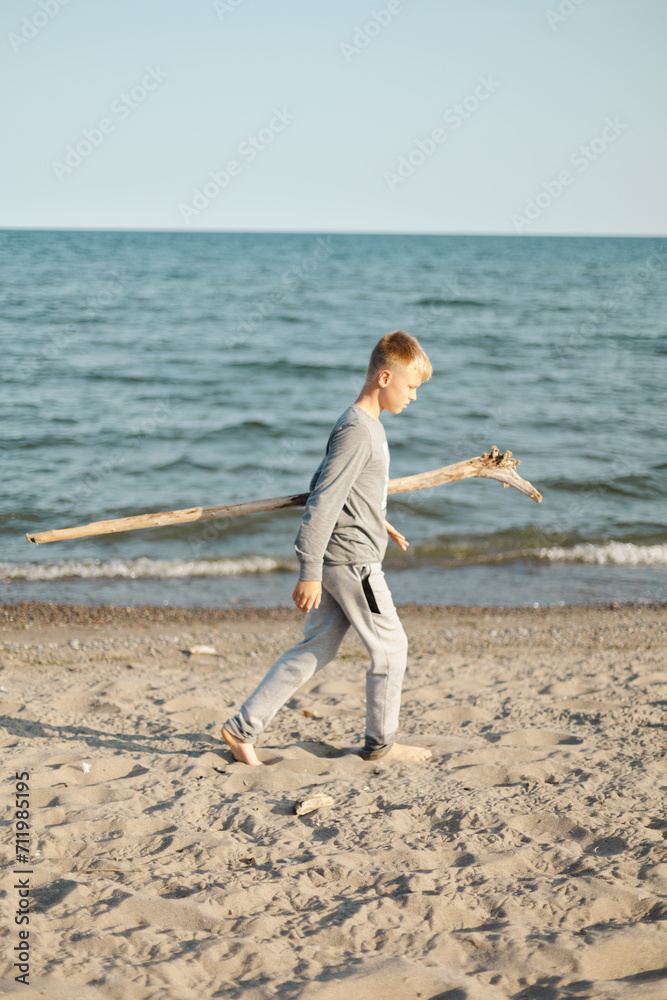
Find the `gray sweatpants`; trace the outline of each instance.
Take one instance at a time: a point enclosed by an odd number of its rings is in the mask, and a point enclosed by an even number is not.
[[[394,743],[398,727],[402,682],[407,660],[407,638],[394,605],[380,562],[363,565],[324,565],[320,606],[307,613],[303,639],[280,656],[235,716],[225,722],[224,727],[242,741],[253,743],[282,706],[305,682],[335,658],[344,636],[351,624],[356,630],[372,658],[366,674],[366,735],[363,756],[370,759],[380,756]]]

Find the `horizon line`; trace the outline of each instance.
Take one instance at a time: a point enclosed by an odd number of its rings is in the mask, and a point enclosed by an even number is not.
[[[667,239],[667,233],[584,233],[532,232],[528,233],[472,231],[434,231],[412,230],[399,231],[387,230],[332,230],[232,229],[174,229],[166,227],[119,227],[41,226],[0,226],[0,232],[108,232],[190,234],[314,235],[405,236],[466,236],[531,238],[540,237],[556,238],[635,239]]]

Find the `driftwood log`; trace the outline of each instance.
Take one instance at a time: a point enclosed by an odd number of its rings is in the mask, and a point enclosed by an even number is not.
[[[298,494],[210,507],[198,507],[166,512],[151,513],[95,522],[70,528],[49,530],[37,533],[26,533],[27,540],[38,544],[60,540],[149,528],[305,506],[310,493]],[[500,453],[497,447],[493,446],[490,453],[427,472],[388,481],[388,494],[413,491],[474,477],[493,479],[502,482],[504,487],[512,486],[537,502],[542,501],[542,495],[527,481],[521,478],[516,471],[519,459],[512,457],[512,452]]]

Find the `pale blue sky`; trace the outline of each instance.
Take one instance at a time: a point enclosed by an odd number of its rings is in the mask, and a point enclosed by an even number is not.
[[[262,231],[666,234],[667,204],[664,191],[667,4],[662,0],[261,0],[72,0],[5,0],[0,11],[2,111],[3,227],[258,230]],[[209,178],[231,160],[237,164],[224,189]],[[259,133],[254,158],[244,140]],[[435,128],[439,142],[425,142]],[[94,132],[105,118],[107,131]]]

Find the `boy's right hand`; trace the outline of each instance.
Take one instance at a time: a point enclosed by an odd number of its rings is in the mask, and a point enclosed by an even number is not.
[[[308,613],[313,607],[318,609],[321,599],[322,589],[322,585],[320,581],[303,581],[299,580],[292,595],[295,604],[298,609]]]

